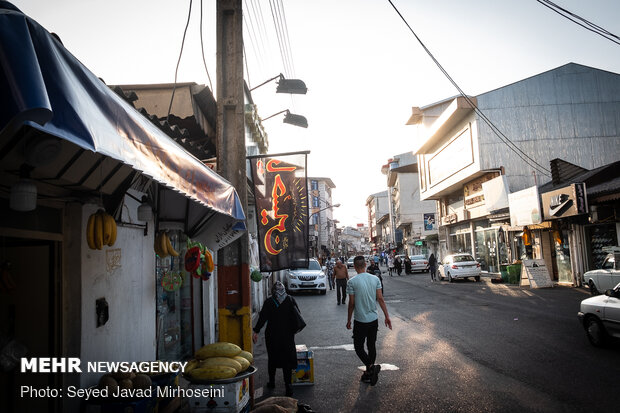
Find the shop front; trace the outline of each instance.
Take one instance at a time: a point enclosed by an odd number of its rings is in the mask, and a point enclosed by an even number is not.
[[[0,9],[0,77],[11,82],[0,106],[0,180],[7,189],[0,197],[0,260],[3,265],[2,277],[15,281],[0,292],[1,340],[15,340],[33,357],[78,357],[83,361],[114,361],[183,360],[203,341],[207,322],[203,305],[216,306],[211,280],[199,280],[185,272],[182,253],[188,240],[199,241],[213,252],[245,233],[245,215],[234,188],[179,145],[106,86],[99,78],[89,71],[40,25],[17,11]],[[79,400],[18,398],[17,384],[60,387],[74,385],[83,388],[96,384],[102,373],[21,375],[14,370],[0,380],[1,393],[15,396],[0,398],[0,411],[79,411]],[[105,214],[107,218],[98,233],[107,241],[91,244],[91,217]],[[167,231],[171,246],[166,256],[154,246],[162,231]],[[113,228],[114,240],[107,230]]]

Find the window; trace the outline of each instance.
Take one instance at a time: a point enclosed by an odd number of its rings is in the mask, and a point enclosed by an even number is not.
[[[319,201],[319,197],[315,196],[313,196],[313,207],[319,207],[320,205]]]
[[[311,180],[311,190],[318,190],[318,181],[315,180]]]

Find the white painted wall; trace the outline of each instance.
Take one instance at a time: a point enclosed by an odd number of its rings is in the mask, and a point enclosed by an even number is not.
[[[82,231],[82,302],[81,359],[83,368],[88,361],[141,361],[156,360],[156,320],[155,255],[153,249],[154,234],[152,221],[150,222],[148,235],[144,236],[144,229],[118,226],[118,235],[115,245],[111,247],[106,246],[101,250],[92,250],[87,247],[86,231]],[[105,297],[109,307],[109,319],[105,325],[96,328],[96,300]],[[83,369],[80,386],[85,387],[95,384],[101,375],[97,373],[88,373]],[[105,260],[113,249],[121,253],[120,266],[115,269],[109,267]],[[83,207],[82,228],[86,228],[88,217],[99,208],[90,204]],[[137,203],[124,208],[123,220],[129,220],[128,214],[135,219]]]

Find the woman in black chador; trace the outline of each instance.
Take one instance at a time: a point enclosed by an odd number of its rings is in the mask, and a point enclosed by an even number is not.
[[[268,373],[269,377],[268,388],[274,388],[276,368],[282,368],[287,397],[293,394],[291,381],[292,377],[292,372],[297,366],[297,358],[294,338],[296,325],[296,320],[294,309],[297,305],[294,299],[287,294],[283,284],[278,280],[272,287],[272,296],[266,299],[260,312],[258,322],[254,328],[253,341],[257,342],[258,334],[265,323],[267,323],[265,335],[268,358]]]

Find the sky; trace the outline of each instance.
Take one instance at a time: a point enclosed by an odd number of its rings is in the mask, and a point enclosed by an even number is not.
[[[269,154],[309,150],[308,176],[328,177],[334,182],[333,201],[342,205],[333,212],[340,226],[368,223],[365,203],[368,196],[386,189],[386,176],[381,174],[381,167],[391,157],[411,150],[417,137],[415,127],[405,125],[413,106],[425,106],[458,94],[417,41],[387,0],[243,0],[244,18],[245,79],[251,88],[282,72],[287,78],[303,79],[309,89],[307,95],[275,94],[276,82],[271,82],[253,91],[252,96],[262,119],[285,109],[308,118],[309,127],[305,129],[282,123],[283,114],[263,122],[269,138]],[[533,0],[392,0],[414,31],[466,94],[475,95],[489,91],[571,62],[620,74],[620,46],[569,21]],[[14,0],[13,4],[50,31],[58,34],[66,48],[94,73],[108,84],[173,83],[191,0]],[[179,82],[216,83],[215,0],[202,0],[204,54],[209,77],[202,60],[200,33],[201,1],[194,0],[177,77]],[[556,4],[620,36],[620,0],[555,0]],[[285,48],[280,48],[277,36],[278,26],[285,39]]]

